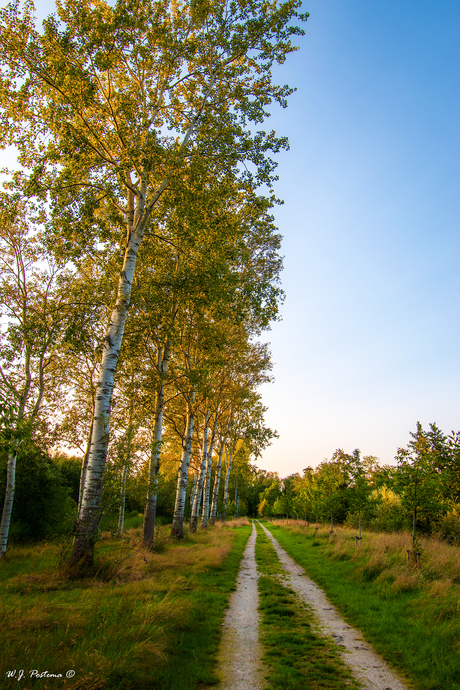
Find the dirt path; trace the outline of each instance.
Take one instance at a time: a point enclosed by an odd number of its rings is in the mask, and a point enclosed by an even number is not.
[[[263,665],[261,660],[263,652],[258,637],[259,620],[258,607],[258,576],[255,558],[256,529],[253,522],[253,530],[246,547],[237,580],[237,586],[236,591],[232,593],[223,626],[223,632],[218,660],[222,680],[218,686],[219,690],[262,690],[265,684],[264,680],[267,670]]]
[[[267,669],[262,662],[263,651],[259,642],[258,587],[258,574],[255,559],[256,530],[253,522],[253,530],[246,547],[237,580],[237,589],[231,596],[223,627],[223,632],[218,660],[221,678],[218,690],[263,690],[266,684],[264,679],[267,674]],[[342,657],[364,690],[410,690],[408,686],[393,672],[383,660],[364,639],[361,633],[346,623],[328,600],[322,590],[306,575],[304,571],[286,552],[265,527],[261,525],[273,545],[286,574],[281,579],[287,585],[314,611],[318,621],[318,632],[332,637],[342,652]]]
[[[408,690],[408,686],[404,684],[365,640],[360,632],[348,625],[341,617],[337,611],[327,599],[323,591],[306,575],[304,570],[289,556],[265,527],[261,525],[267,535],[270,539],[283,566],[286,571],[285,581],[314,611],[318,619],[320,629],[333,638],[337,645],[343,649],[342,657],[351,670],[356,679],[362,684],[364,690]]]

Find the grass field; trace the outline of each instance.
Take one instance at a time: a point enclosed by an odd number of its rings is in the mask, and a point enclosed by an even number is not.
[[[149,553],[140,547],[140,529],[128,531],[122,543],[106,534],[98,545],[95,577],[71,581],[65,579],[59,572],[60,548],[47,543],[26,547],[12,547],[0,565],[0,618],[2,622],[2,643],[0,651],[2,687],[40,690],[63,687],[73,690],[153,690],[192,690],[200,685],[216,682],[215,661],[223,616],[229,593],[233,589],[242,554],[251,530],[247,520],[243,519],[190,535],[179,543],[169,541],[161,530],[155,552]],[[63,678],[31,676],[32,671],[65,676]],[[71,678],[65,677],[68,672],[76,674]],[[25,676],[18,682],[22,670]]]
[[[250,530],[249,522],[244,519],[189,535],[180,543],[168,540],[169,527],[160,528],[155,550],[147,553],[140,545],[140,529],[128,530],[122,542],[105,533],[98,545],[95,571],[91,579],[67,580],[59,569],[66,548],[44,543],[32,546],[13,546],[0,564],[0,618],[2,622],[1,687],[46,690],[64,687],[70,690],[193,690],[216,683],[216,657],[223,616]],[[348,621],[363,631],[368,640],[394,666],[406,673],[418,690],[460,690],[460,549],[432,539],[421,540],[421,564],[406,560],[409,535],[364,534],[362,547],[356,547],[354,532],[338,528],[332,538],[327,529],[316,530],[294,525],[268,524],[282,546],[326,592]],[[276,579],[280,569],[274,549],[260,531],[255,551],[261,573],[260,582],[263,644],[271,674],[271,690],[288,690],[302,687],[343,688],[354,687],[333,646],[316,635],[308,608],[300,606],[294,594]],[[61,678],[39,676],[45,673],[65,676]],[[65,679],[67,671],[76,675]]]
[[[369,642],[395,667],[406,673],[418,690],[460,690],[460,548],[432,539],[420,539],[421,560],[419,567],[412,559],[408,561],[406,551],[410,544],[410,536],[406,534],[386,534],[364,533],[362,547],[356,546],[354,531],[337,528],[332,538],[327,529],[320,529],[316,536],[314,528],[278,522],[266,525],[283,547],[326,592],[328,596],[350,623],[362,630]]]

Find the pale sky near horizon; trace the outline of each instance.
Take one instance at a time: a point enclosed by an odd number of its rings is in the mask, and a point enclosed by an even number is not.
[[[280,82],[298,87],[286,110],[276,110],[265,126],[289,137],[291,150],[278,156],[280,180],[275,191],[286,203],[276,210],[276,221],[284,238],[282,253],[286,257],[282,283],[287,295],[280,320],[267,335],[273,354],[275,383],[263,387],[263,400],[269,409],[265,421],[281,435],[257,462],[259,467],[286,475],[331,457],[336,448],[378,456],[382,463],[392,463],[398,447],[406,445],[418,420],[425,426],[434,421],[444,432],[460,429],[459,398],[460,371],[458,306],[460,291],[459,115],[460,7],[458,0],[388,0],[384,3],[367,0],[306,0],[301,10],[311,12],[300,47],[276,72]],[[53,1],[35,0],[39,20],[55,9]]]

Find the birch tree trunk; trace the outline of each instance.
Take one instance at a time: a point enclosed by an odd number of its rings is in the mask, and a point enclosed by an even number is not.
[[[15,479],[17,459],[17,453],[20,441],[17,435],[14,441],[12,450],[8,453],[5,496],[0,525],[0,560],[4,557],[7,548],[15,490]],[[26,407],[31,390],[31,363],[30,348],[26,345],[25,364],[25,382],[21,393],[18,397],[19,403],[16,420],[16,433],[19,433],[20,426],[24,419]],[[29,423],[31,423],[38,414],[42,397],[37,401],[30,416]]]
[[[127,461],[123,468],[122,475],[121,494],[120,499],[121,499],[119,511],[119,515],[118,528],[117,533],[120,538],[123,536],[123,530],[125,510],[126,481],[128,469],[128,465],[127,463],[129,458],[126,458]]]
[[[192,509],[193,505],[196,488],[197,483],[198,479],[198,475],[195,473],[193,476],[193,484],[192,489],[190,493],[189,501],[190,505],[190,509]]]
[[[77,515],[81,514],[80,513],[82,502],[83,492],[85,484],[86,474],[88,463],[91,444],[92,433],[93,423],[93,418],[91,422],[90,432],[88,438],[85,454],[82,463],[80,474],[79,498]]]
[[[206,529],[208,525],[209,516],[210,496],[211,474],[212,468],[212,455],[214,446],[215,434],[213,433],[209,449],[207,456],[207,464],[206,468],[204,485],[203,490],[203,497],[202,516],[200,526],[201,529]]]
[[[143,534],[143,543],[147,548],[151,548],[154,542],[157,498],[160,461],[162,428],[164,407],[164,383],[162,383],[157,392],[153,437],[150,457],[149,472],[149,487],[144,515]],[[163,351],[158,353],[158,370],[162,380],[167,372],[171,354],[171,340],[167,337]],[[177,310],[177,304],[175,303],[172,310],[172,316],[174,321],[174,316]]]
[[[229,480],[232,467],[233,447],[229,455],[226,447],[226,473],[224,486],[223,505],[222,522],[225,522],[227,518],[227,509],[229,489]]]
[[[15,478],[17,455],[17,442],[16,447],[8,454],[7,469],[7,477],[5,494],[5,498],[0,526],[0,560],[6,554],[13,504],[15,489]]]
[[[212,501],[210,515],[210,524],[213,525],[215,524],[217,509],[218,496],[220,484],[222,461],[223,453],[225,445],[225,440],[221,442],[219,453],[218,462],[214,483],[212,495]]]
[[[158,391],[157,398],[154,429],[151,449],[149,471],[149,486],[144,514],[143,537],[143,544],[148,548],[152,548],[154,541],[156,513],[159,467],[160,463],[161,441],[163,413],[164,407],[164,386],[162,385]]]
[[[144,545],[148,548],[152,548],[155,537],[155,523],[157,508],[158,480],[158,476],[160,469],[161,435],[163,424],[164,398],[164,383],[158,388],[155,413],[155,423],[153,429],[153,433],[152,446],[150,454],[149,479],[149,488],[147,494],[147,501],[145,505],[143,534],[142,538]],[[163,356],[159,355],[160,360],[159,365],[160,375],[164,376],[168,369],[169,359],[171,355],[171,343],[168,338],[164,349]]]
[[[5,491],[5,496],[0,527],[0,559],[4,557],[7,548],[15,490],[15,480],[17,457],[17,449],[20,441],[16,438],[13,445],[13,449],[8,453],[6,486]],[[30,392],[32,379],[31,376],[30,348],[26,345],[24,370],[25,372],[25,382],[21,393],[18,397],[19,399],[19,406],[17,415],[16,430],[18,431],[19,424],[23,421],[26,406]],[[34,406],[34,413],[38,414],[38,407]]]
[[[204,480],[207,464],[208,442],[208,436],[209,412],[207,411],[205,415],[205,423],[203,437],[203,443],[202,460],[200,468],[198,481],[196,483],[193,499],[190,522],[190,532],[194,533],[196,532],[203,489]]]
[[[143,191],[136,214],[136,223],[132,222],[132,215],[128,227],[129,237],[118,284],[117,300],[113,310],[104,344],[100,373],[96,390],[91,443],[81,504],[70,562],[70,567],[82,562],[92,565],[94,556],[94,546],[100,518],[100,507],[102,492],[103,473],[105,468],[109,435],[109,425],[114,379],[130,302],[132,284],[136,262],[146,220],[146,216],[141,220],[144,209],[145,190]],[[130,195],[131,206],[133,201]]]
[[[171,537],[178,538],[183,538],[183,526],[187,484],[192,442],[194,425],[194,417],[193,404],[195,395],[193,392],[192,399],[192,403],[189,407],[187,418],[187,423],[181,461],[178,472],[178,480],[177,484],[175,505],[171,533]]]

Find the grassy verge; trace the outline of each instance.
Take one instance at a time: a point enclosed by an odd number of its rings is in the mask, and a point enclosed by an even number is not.
[[[321,529],[316,537],[313,528],[307,529],[290,525],[271,524],[267,526],[283,547],[325,591],[347,620],[362,631],[368,640],[387,661],[407,674],[419,690],[460,690],[460,549],[435,540],[421,540],[421,567],[407,561],[406,550],[410,543],[409,535],[365,533],[362,547],[355,547],[355,534],[348,530],[337,529],[332,539],[326,529]]]
[[[300,601],[293,591],[280,583],[277,577],[282,571],[278,558],[269,540],[259,526],[256,547],[256,561],[261,575],[259,579],[260,609],[262,615],[261,640],[265,651],[264,660],[270,669],[268,689],[273,690],[295,690],[327,688],[328,690],[359,689],[342,660],[334,643],[315,632],[313,615]]]
[[[122,543],[107,536],[98,547],[98,568],[94,577],[76,581],[65,580],[58,572],[59,550],[55,544],[12,548],[0,565],[0,617],[2,621],[2,643],[0,651],[2,688],[17,687],[36,690],[66,687],[70,690],[153,690],[193,690],[203,683],[216,683],[215,662],[224,611],[237,574],[243,551],[251,528],[241,520],[188,536],[178,545],[161,536],[155,553],[144,552],[140,545],[140,530],[130,530]],[[39,673],[62,674],[63,678],[29,676],[34,669]],[[72,678],[65,678],[67,671],[75,671]],[[21,669],[25,675],[18,684]],[[6,675],[16,670],[15,677]]]

